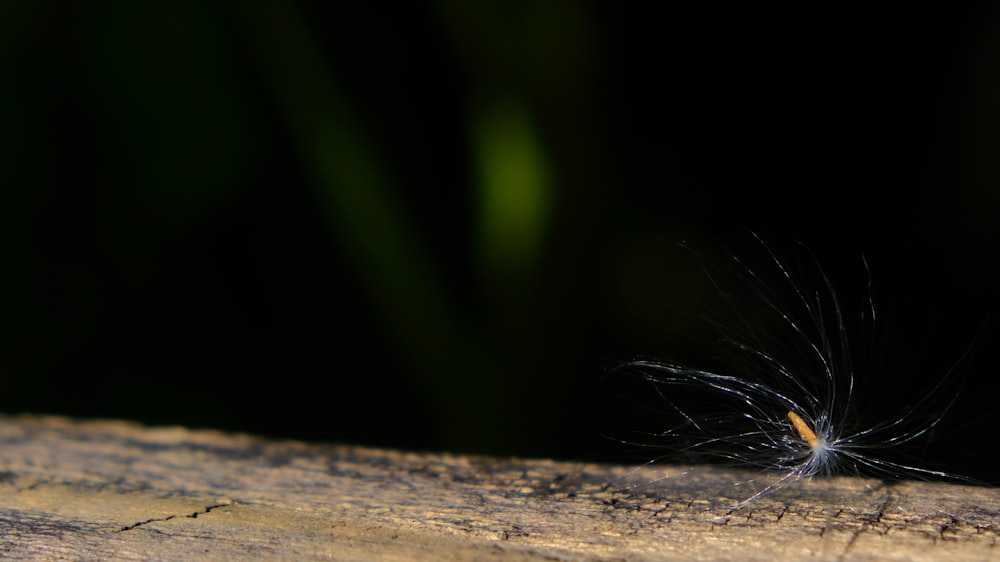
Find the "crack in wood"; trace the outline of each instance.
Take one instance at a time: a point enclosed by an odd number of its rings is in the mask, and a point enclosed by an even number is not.
[[[152,518],[129,525],[123,527],[114,531],[117,533],[126,532],[151,523],[170,521],[180,517],[190,518],[195,519],[202,515],[209,513],[215,509],[232,505],[231,503],[209,505],[201,510],[185,515],[179,515],[175,514],[160,518]]]

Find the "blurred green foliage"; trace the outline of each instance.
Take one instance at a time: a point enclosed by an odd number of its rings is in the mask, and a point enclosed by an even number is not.
[[[751,228],[824,248],[875,251],[903,265],[929,243],[982,248],[997,237],[989,188],[996,168],[980,155],[972,180],[953,154],[989,145],[995,128],[984,126],[968,141],[960,125],[987,111],[957,116],[967,100],[989,98],[965,82],[991,59],[987,48],[975,63],[962,48],[979,52],[973,12],[914,15],[920,26],[884,26],[891,15],[824,17],[805,32],[769,14],[567,1],[525,2],[447,0],[390,5],[307,2],[175,2],[0,3],[0,378],[0,408],[211,426],[295,437],[526,455],[573,455],[592,446],[609,427],[628,426],[630,413],[607,388],[608,368],[636,353],[676,349],[710,291],[676,241],[706,246]],[[962,259],[985,271],[994,263],[969,249]],[[943,186],[980,186],[962,197],[943,197]],[[991,276],[967,276],[985,288]]]
[[[558,122],[542,126],[537,116],[570,91],[585,91],[588,7],[575,4],[441,3],[430,10],[410,6],[408,15],[290,3],[180,3],[157,4],[96,3],[59,9],[26,3],[8,4],[3,39],[6,72],[17,85],[4,103],[11,128],[3,153],[11,157],[24,145],[14,137],[37,137],[5,170],[9,212],[4,294],[13,304],[5,309],[5,370],[12,383],[4,408],[134,417],[148,421],[216,425],[257,431],[351,439],[342,423],[371,424],[373,436],[407,415],[425,415],[415,426],[424,444],[470,450],[532,449],[563,430],[554,419],[563,409],[552,397],[572,384],[570,369],[558,367],[579,335],[569,328],[580,291],[565,289],[586,242],[575,252],[553,251],[565,242],[552,232],[556,203],[566,199],[567,181],[589,175],[583,166],[556,177],[562,165],[545,145],[567,141],[562,159],[593,151],[586,136],[565,135]],[[443,93],[448,61],[407,57],[404,44],[380,45],[365,33],[382,23],[409,26],[405,42],[427,34],[423,57],[450,54],[469,97],[458,94],[448,116],[415,119],[396,106],[410,88],[430,90],[419,104]],[[286,313],[289,320],[321,325],[319,334],[300,325],[286,342],[267,341],[279,327],[265,319],[297,289],[324,309],[351,308],[343,317],[318,319],[303,310]],[[298,257],[259,239],[286,227],[288,205],[306,221],[323,220],[332,247],[310,238]],[[411,171],[445,135],[454,135],[449,186],[433,186],[434,167]],[[283,365],[280,355],[302,353],[297,347],[310,349],[309,367]],[[297,276],[313,269],[337,283],[325,289]],[[234,357],[256,344],[263,361]],[[353,345],[349,358],[315,349],[324,345],[334,350]],[[272,426],[257,408],[291,419]],[[367,333],[337,340],[361,320]],[[425,129],[449,120],[459,125],[452,132]],[[400,401],[423,403],[412,412],[394,410]],[[387,422],[365,422],[365,414],[380,411]],[[275,282],[274,294],[245,295]],[[587,126],[574,111],[558,118]],[[266,263],[276,253],[297,263]],[[412,77],[398,65],[419,65]],[[591,197],[577,196],[573,205],[588,205]],[[566,31],[553,42],[552,24]],[[398,90],[388,83],[415,78]],[[426,222],[448,224],[444,234]],[[315,391],[327,400],[300,398]],[[369,367],[360,356],[379,355]],[[270,397],[292,403],[261,404]]]
[[[552,184],[551,173],[536,131],[524,110],[515,104],[499,100],[491,107],[482,110],[473,118],[475,123],[473,135],[478,172],[478,252],[484,262],[481,267],[491,277],[513,282],[537,269],[544,237],[551,213]]]

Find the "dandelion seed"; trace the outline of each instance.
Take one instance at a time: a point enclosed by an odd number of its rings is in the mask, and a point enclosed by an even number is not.
[[[779,474],[753,495],[738,504],[738,508],[803,479],[840,474],[862,475],[889,479],[933,477],[970,480],[885,458],[885,451],[910,443],[935,427],[954,402],[957,394],[934,417],[915,417],[914,412],[930,406],[952,378],[954,369],[904,411],[863,426],[856,404],[855,366],[848,335],[848,324],[830,280],[809,252],[805,270],[790,267],[760,237],[756,237],[776,275],[761,275],[735,256],[730,278],[712,272],[701,259],[703,272],[716,290],[724,316],[706,318],[718,334],[719,354],[728,366],[725,371],[695,368],[681,363],[648,359],[629,362],[626,367],[637,371],[655,388],[658,395],[683,421],[656,436],[675,445],[674,451],[697,457],[707,456],[740,466]],[[704,403],[716,405],[714,412],[694,411],[676,402],[673,386],[706,393]],[[869,274],[865,321],[874,323],[875,315]],[[819,291],[807,288],[807,280],[819,281]]]

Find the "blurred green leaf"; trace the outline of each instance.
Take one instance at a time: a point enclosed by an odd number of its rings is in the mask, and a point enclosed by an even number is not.
[[[549,166],[536,131],[524,106],[511,99],[492,100],[474,116],[474,139],[479,175],[479,242],[481,258],[486,262],[486,271],[503,276],[521,278],[535,271],[552,205],[553,191]]]
[[[396,342],[410,360],[438,417],[437,428],[449,447],[458,449],[488,446],[491,437],[503,434],[492,426],[499,420],[494,401],[469,401],[468,396],[486,395],[497,382],[493,367],[467,329],[462,327],[462,317],[437,274],[425,243],[401,204],[394,188],[354,109],[345,99],[301,15],[286,3],[255,2],[246,4],[245,16],[255,44],[285,114],[318,198],[326,212],[334,235],[351,261],[378,312]],[[371,398],[377,410],[377,396]]]

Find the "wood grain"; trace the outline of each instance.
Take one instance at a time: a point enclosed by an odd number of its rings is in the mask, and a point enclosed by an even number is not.
[[[632,467],[390,451],[351,446],[269,441],[250,436],[177,428],[150,428],[119,421],[77,421],[53,417],[0,417],[0,556],[6,559],[161,560],[283,559],[288,560],[870,560],[1000,560],[1000,490],[930,483],[886,483],[849,478],[804,482],[735,510],[731,507],[752,494],[761,475],[703,467]]]

